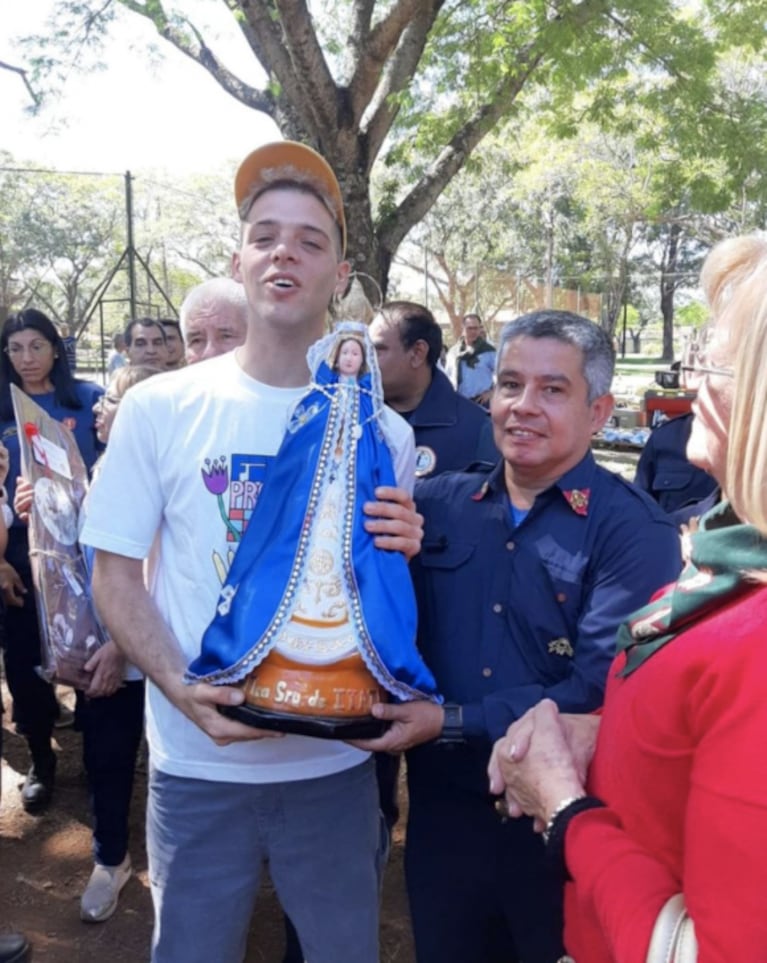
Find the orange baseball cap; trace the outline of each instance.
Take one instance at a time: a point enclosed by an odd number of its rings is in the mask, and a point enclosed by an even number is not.
[[[342,194],[336,177],[331,167],[321,155],[306,145],[292,141],[281,141],[268,144],[258,148],[249,154],[240,165],[236,173],[234,191],[238,212],[249,196],[268,186],[276,180],[290,180],[293,171],[297,183],[315,184],[328,198],[341,233],[342,255],[346,250],[346,226]]]

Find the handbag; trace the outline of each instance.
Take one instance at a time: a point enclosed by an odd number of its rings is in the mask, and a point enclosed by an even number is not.
[[[656,920],[652,933],[646,960],[646,963],[696,963],[698,956],[698,946],[693,921],[687,913],[683,895],[679,893],[671,897],[663,906]]]

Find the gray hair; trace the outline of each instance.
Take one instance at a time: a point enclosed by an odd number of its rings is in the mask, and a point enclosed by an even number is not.
[[[247,298],[243,285],[231,278],[213,278],[196,285],[187,294],[179,309],[179,317],[182,333],[185,337],[188,318],[203,306],[208,306],[212,303],[227,304],[240,313],[245,323],[247,315]]]
[[[496,378],[499,373],[502,357],[509,342],[524,337],[539,339],[548,338],[573,346],[581,351],[583,359],[582,372],[587,383],[589,404],[599,397],[609,393],[615,369],[615,353],[609,336],[600,326],[586,318],[570,312],[544,309],[524,315],[506,324],[502,330],[496,357]]]

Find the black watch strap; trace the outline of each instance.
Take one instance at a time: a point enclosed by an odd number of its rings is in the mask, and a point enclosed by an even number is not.
[[[441,743],[461,743],[465,741],[463,726],[463,719],[462,706],[459,704],[445,703],[443,706],[444,718],[441,734],[438,740]]]

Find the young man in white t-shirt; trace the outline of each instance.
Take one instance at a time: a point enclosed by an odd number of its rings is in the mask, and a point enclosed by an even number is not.
[[[252,908],[265,859],[284,907],[297,926],[306,960],[316,963],[353,959],[373,963],[378,959],[378,884],[380,827],[374,769],[368,754],[345,743],[256,730],[220,715],[216,707],[244,701],[239,687],[184,684],[183,675],[214,612],[222,582],[295,404],[308,383],[307,347],[323,335],[328,304],[348,281],[342,199],[335,176],[322,157],[303,146],[285,141],[255,150],[238,169],[235,191],[243,224],[240,248],[233,257],[233,276],[243,283],[249,301],[246,343],[231,353],[148,381],[128,393],[117,417],[100,478],[92,490],[83,541],[98,548],[93,583],[97,604],[113,638],[149,678],[147,721],[152,763],[147,821],[149,867],[155,910],[152,963],[237,963],[242,960]],[[366,524],[380,547],[412,555],[420,547],[420,519],[406,490],[379,488]],[[410,429],[394,415],[397,478],[413,478],[414,452]],[[160,548],[150,595],[144,587],[142,564],[159,529]],[[139,512],[115,512],[115,507],[129,502],[142,505]]]

